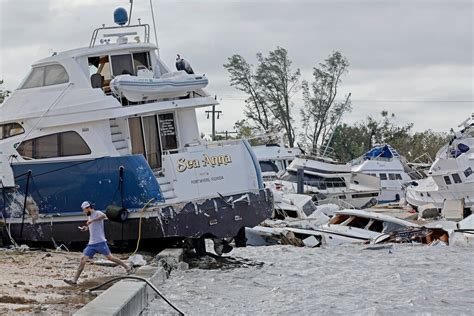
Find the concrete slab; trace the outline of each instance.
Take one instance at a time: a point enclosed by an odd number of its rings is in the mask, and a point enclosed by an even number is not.
[[[163,250],[156,256],[160,258],[165,258],[170,257],[176,260],[176,262],[179,262],[183,260],[183,256],[184,252],[182,248],[168,248]]]
[[[156,293],[144,282],[136,280],[123,280],[118,282],[101,294],[91,302],[82,308],[74,314],[78,316],[95,315],[139,315],[146,307],[148,302]],[[166,279],[166,274],[163,268],[159,268],[148,266],[144,266],[137,270],[135,276],[143,277],[155,285],[160,284]]]

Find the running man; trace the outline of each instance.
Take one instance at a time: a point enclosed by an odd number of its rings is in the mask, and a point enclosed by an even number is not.
[[[79,266],[73,279],[71,280],[66,279],[63,281],[71,285],[76,285],[80,275],[82,272],[88,260],[93,258],[93,256],[97,253],[104,255],[109,260],[125,268],[128,274],[133,273],[133,268],[128,266],[122,261],[112,255],[106,240],[104,230],[104,220],[106,216],[103,212],[94,210],[90,202],[84,201],[81,206],[82,210],[88,216],[87,225],[78,227],[82,232],[89,231],[90,235],[89,241],[87,246],[83,252],[83,256],[81,257]]]

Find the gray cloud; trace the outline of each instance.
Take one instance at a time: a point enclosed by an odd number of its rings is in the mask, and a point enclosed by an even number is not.
[[[341,93],[353,92],[354,111],[343,119],[348,123],[379,112],[384,109],[397,113],[401,121],[414,122],[417,130],[428,128],[447,131],[474,111],[474,103],[383,102],[383,100],[398,100],[473,101],[474,79],[473,1],[297,1],[186,1],[154,0],[161,56],[171,65],[177,52],[189,59],[198,72],[207,74],[211,81],[208,91],[221,96],[224,116],[218,123],[219,129],[231,129],[234,122],[242,116],[243,101],[240,92],[228,86],[228,78],[222,66],[230,55],[238,53],[255,63],[255,52],[265,52],[280,46],[287,48],[295,67],[301,68],[304,78],[311,80],[312,67],[323,61],[333,50],[339,50],[349,59],[351,66],[341,88]],[[92,30],[103,23],[111,25],[113,9],[118,6],[128,7],[128,0],[104,0],[100,2],[89,0],[24,0],[18,1],[0,0],[1,21],[0,76],[6,80],[7,87],[14,88],[25,74],[31,62],[57,51],[88,45]],[[147,0],[135,0],[133,18],[142,17],[142,22],[152,23]],[[211,126],[199,110],[200,125],[205,132],[209,132]],[[296,108],[302,104],[298,95],[294,102]]]

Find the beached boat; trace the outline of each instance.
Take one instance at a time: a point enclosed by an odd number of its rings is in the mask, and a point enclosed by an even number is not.
[[[408,167],[405,166],[403,159],[395,149],[386,143],[385,145],[377,146],[373,148],[361,157],[351,162],[353,172],[359,172],[378,177],[381,183],[381,191],[378,197],[378,203],[385,203],[397,201],[405,197],[405,186],[413,180],[406,171]]]
[[[264,181],[273,181],[277,179],[281,174],[283,174],[289,164],[301,153],[300,149],[296,148],[289,148],[275,144],[268,144],[264,145],[254,146],[252,148],[259,162],[261,168]]]
[[[129,75],[120,75],[111,80],[110,85],[113,93],[118,96],[123,97],[130,101],[135,102],[168,98],[182,97],[186,96],[191,92],[206,87],[208,83],[208,79],[202,75],[188,74],[184,71],[171,72],[163,74],[158,78],[151,77],[147,74],[154,73],[144,70],[138,70],[137,76]]]
[[[311,195],[317,204],[335,203],[345,207],[361,208],[376,204],[376,200],[380,192],[380,179],[370,175],[352,172],[350,164],[342,164],[335,161],[330,158],[322,157],[296,157],[286,169],[286,172],[277,180],[273,182],[273,187],[281,188],[282,191],[290,193],[303,193]],[[302,170],[303,192],[298,192],[298,170]]]
[[[80,208],[81,201],[88,200],[95,204],[95,209],[105,211],[114,216],[115,221],[108,221],[105,228],[108,240],[114,242],[167,237],[194,238],[202,251],[203,237],[219,238],[237,237],[237,244],[243,244],[244,227],[256,225],[272,215],[273,199],[271,191],[264,188],[259,164],[248,142],[244,140],[209,142],[201,139],[195,109],[217,105],[217,101],[202,89],[186,98],[154,97],[135,104],[111,94],[110,82],[125,72],[136,76],[139,68],[151,70],[154,78],[166,78],[170,72],[157,53],[157,47],[149,41],[150,27],[146,24],[120,26],[102,27],[94,31],[89,47],[62,52],[34,63],[30,72],[22,83],[0,107],[0,219],[7,224],[0,227],[3,238],[27,241],[86,241],[88,236],[77,229],[86,219]],[[110,43],[112,37],[117,37],[117,43]],[[97,43],[100,34],[104,34],[104,39]],[[141,30],[143,37],[134,36]]]
[[[442,147],[437,153],[436,158],[429,171],[429,177],[419,180],[408,186],[406,192],[406,199],[408,203],[415,207],[419,207],[428,204],[432,204],[439,209],[443,208],[445,201],[461,200],[465,208],[470,208],[474,207],[474,113],[473,116],[462,123],[459,127],[463,128],[451,139],[450,143]]]

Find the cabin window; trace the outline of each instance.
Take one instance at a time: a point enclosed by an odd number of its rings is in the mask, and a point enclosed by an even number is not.
[[[382,233],[389,233],[397,231],[401,231],[402,230],[406,227],[399,224],[391,222],[383,222],[383,228]]]
[[[454,182],[455,183],[462,183],[462,181],[459,175],[460,174],[455,173],[453,174],[452,175]]]
[[[51,65],[46,67],[45,72],[45,81],[44,85],[47,86],[66,83],[70,80],[67,73],[65,69],[60,65]]]
[[[466,178],[470,176],[473,172],[470,166],[469,168],[467,168],[464,172],[464,174]]]
[[[310,216],[316,209],[316,205],[315,207],[314,203],[310,200],[302,206],[302,209],[305,214],[305,215]]]
[[[172,150],[178,148],[178,143],[176,130],[176,126],[173,113],[168,113],[164,114],[159,114],[158,116],[160,132],[161,142],[163,150]]]
[[[346,225],[352,227],[360,228],[364,229],[368,224],[370,220],[369,218],[360,217],[354,216],[352,220]]]
[[[389,173],[388,176],[389,176],[389,180],[396,180],[396,175],[392,173]]]
[[[86,143],[79,134],[73,131],[69,131],[67,132],[57,133],[28,140],[21,143],[17,149],[18,153],[25,159],[41,159],[72,156],[83,155],[87,155],[92,152]]]
[[[39,87],[43,86],[44,78],[44,74],[45,68],[43,67],[36,67],[38,68],[33,68],[33,69],[28,77],[22,86],[21,89],[27,89],[32,88]]]
[[[69,82],[69,77],[64,67],[58,64],[53,64],[55,65],[51,65],[33,68],[30,74],[20,89],[26,89],[61,84]]]
[[[133,58],[133,63],[135,71],[136,74],[139,68],[140,67],[145,67],[146,69],[150,69],[149,53],[147,52],[144,52],[140,53],[134,53],[132,54]]]
[[[134,69],[131,54],[125,54],[123,55],[115,55],[111,56],[111,61],[113,73],[112,72],[113,76],[123,75],[126,74],[133,75],[134,73]]]
[[[387,180],[387,174],[383,173],[380,173],[380,180]]]
[[[449,176],[444,176],[444,180],[446,184],[446,185],[450,185],[451,184],[451,180],[450,180]]]
[[[383,229],[383,223],[381,221],[373,219],[371,224],[369,225],[368,229],[371,231],[377,232],[381,233]]]
[[[0,140],[19,135],[24,133],[24,129],[23,128],[20,124],[16,123],[6,123],[8,124],[4,124],[0,125]]]
[[[260,166],[262,172],[274,172],[278,173],[278,167],[273,162],[269,161],[261,161],[259,162]]]
[[[396,179],[398,180],[402,180],[402,178],[401,174],[396,174]]]

